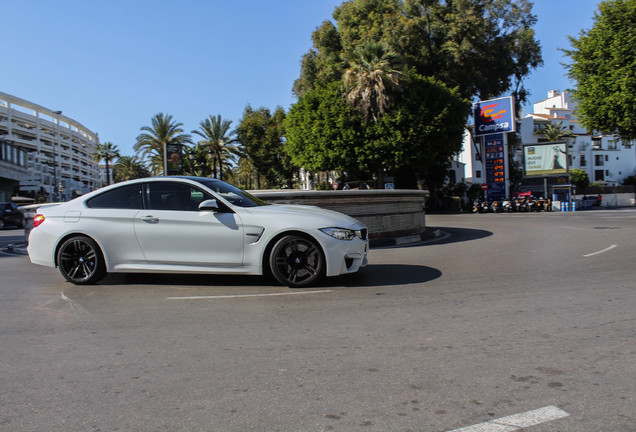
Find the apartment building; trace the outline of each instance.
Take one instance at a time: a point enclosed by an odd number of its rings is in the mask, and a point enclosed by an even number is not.
[[[564,137],[558,141],[567,143],[568,153],[568,165],[569,169],[577,168],[586,171],[591,181],[609,186],[621,185],[626,178],[636,174],[636,150],[634,140],[623,140],[616,135],[590,134],[579,122],[576,116],[576,103],[572,100],[570,92],[564,91],[550,90],[546,99],[533,104],[534,112],[527,115],[521,119],[520,136],[522,145],[536,144],[549,141],[540,133],[548,125],[561,123],[563,127],[571,131],[572,137]],[[521,158],[520,154],[515,158]]]
[[[542,133],[547,126],[559,124],[571,132],[571,136],[561,138],[558,142],[567,144],[567,159],[568,169],[578,168],[586,171],[591,182],[611,186],[621,185],[627,177],[636,175],[636,148],[634,140],[623,140],[615,135],[605,135],[598,133],[589,133],[580,123],[576,116],[576,104],[568,91],[551,90],[547,93],[547,98],[533,104],[533,112],[524,115],[518,120],[516,137],[509,137],[512,159],[511,163],[524,168],[523,148],[529,145],[547,143],[548,139]],[[464,140],[463,151],[459,158],[467,164],[467,182],[472,183],[485,183],[485,174],[483,164],[479,156],[482,151],[479,139],[475,142],[467,132]],[[553,185],[562,186],[569,184],[567,176],[556,178],[524,178],[520,187],[524,190],[533,190],[539,195],[546,193],[551,194]]]
[[[97,188],[100,184],[100,173],[99,168],[92,158],[99,140],[98,135],[85,127],[77,121],[62,114],[62,112],[47,108],[15,96],[0,92],[0,201],[8,201],[16,191],[42,193],[48,201],[64,201]]]

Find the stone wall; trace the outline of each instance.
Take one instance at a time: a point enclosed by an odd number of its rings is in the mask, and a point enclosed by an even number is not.
[[[423,234],[426,229],[424,205],[429,191],[413,190],[358,190],[316,191],[282,190],[280,191],[252,191],[251,193],[263,200],[270,203],[311,205],[333,210],[352,216],[368,226],[370,239],[379,239],[392,238]]]

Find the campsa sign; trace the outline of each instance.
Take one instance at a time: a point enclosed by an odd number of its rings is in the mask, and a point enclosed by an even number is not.
[[[473,104],[473,114],[475,122],[475,136],[481,136],[498,133],[515,132],[515,127],[513,98],[510,96],[507,97],[477,102]]]

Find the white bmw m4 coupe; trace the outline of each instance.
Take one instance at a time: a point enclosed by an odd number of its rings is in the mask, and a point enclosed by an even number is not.
[[[32,263],[57,268],[66,279],[75,284],[94,284],[108,273],[168,273],[271,274],[283,285],[298,287],[314,284],[324,277],[356,272],[367,264],[368,241],[367,228],[357,220],[340,213],[316,207],[295,205],[269,205],[246,192],[219,180],[209,178],[169,176],[139,179],[108,186],[68,202],[40,209],[29,237],[28,253]]]

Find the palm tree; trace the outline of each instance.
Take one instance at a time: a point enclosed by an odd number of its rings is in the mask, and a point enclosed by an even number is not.
[[[385,45],[376,43],[368,43],[360,47],[349,60],[351,65],[344,73],[343,78],[347,102],[363,114],[365,123],[371,118],[376,121],[384,114],[392,99],[392,92],[399,87],[401,73],[393,68],[392,63],[396,55],[387,49]]]
[[[555,142],[560,140],[566,137],[571,137],[574,135],[571,130],[563,126],[563,122],[561,121],[557,123],[550,123],[538,133],[546,137],[549,142]]]
[[[115,182],[117,182],[146,177],[150,175],[148,170],[138,156],[122,156],[117,161],[113,169]]]
[[[232,144],[237,140],[231,137],[234,133],[229,131],[232,121],[222,119],[221,115],[214,117],[210,115],[208,119],[201,121],[199,130],[193,130],[192,133],[200,136],[203,138],[198,144],[206,147],[213,157],[213,172],[215,179],[217,176],[217,163],[219,170],[219,179],[223,179],[223,162],[227,160],[233,160],[238,151],[238,147]]]
[[[237,184],[241,187],[247,189],[252,189],[255,183],[254,178],[259,175],[252,161],[247,154],[242,154],[239,158],[235,171],[235,175]]]
[[[106,142],[102,143],[97,143],[95,151],[92,156],[94,161],[99,164],[100,160],[104,160],[106,168],[106,177],[107,185],[110,185],[110,176],[109,163],[116,158],[120,157],[119,151],[116,145],[111,142]]]
[[[210,163],[213,159],[207,147],[200,142],[192,147],[186,147],[185,150],[184,160],[185,172],[190,175],[205,177],[209,176],[211,172]]]
[[[183,124],[173,121],[173,116],[160,113],[152,117],[152,127],[145,126],[140,129],[145,132],[136,137],[137,142],[134,146],[134,150],[138,152],[142,158],[149,157],[151,170],[153,175],[157,175],[163,172],[166,176],[164,155],[166,151],[167,146],[172,144],[183,145],[190,142],[191,138],[189,134],[184,134],[182,128]]]

